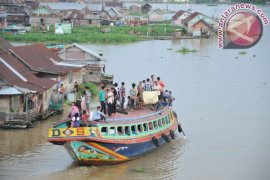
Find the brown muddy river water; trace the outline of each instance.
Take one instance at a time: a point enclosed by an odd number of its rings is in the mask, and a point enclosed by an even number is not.
[[[153,74],[160,77],[166,84],[166,89],[171,89],[176,99],[173,107],[181,121],[187,137],[183,138],[183,134],[178,134],[177,138],[154,152],[132,161],[117,165],[98,167],[82,167],[75,165],[63,147],[54,145],[47,142],[47,130],[53,122],[60,121],[64,117],[56,116],[41,122],[36,122],[34,128],[25,130],[0,130],[0,179],[108,179],[185,179],[237,180],[241,179],[250,180],[258,179],[263,180],[270,179],[270,90],[270,60],[269,55],[270,25],[264,27],[264,34],[260,42],[252,48],[243,50],[229,50],[217,49],[217,38],[171,41],[162,41],[156,40],[120,45],[96,45],[88,44],[83,45],[104,54],[107,60],[106,69],[107,73],[113,73],[117,82],[125,81],[128,88],[132,82],[137,82]],[[195,48],[199,52],[186,54],[176,53],[182,47]],[[137,167],[142,167],[145,172],[139,173],[135,171]],[[269,8],[264,10],[270,15]],[[244,50],[247,54],[238,54]]]

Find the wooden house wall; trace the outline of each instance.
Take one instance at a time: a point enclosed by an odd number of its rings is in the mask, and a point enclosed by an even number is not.
[[[65,60],[81,60],[79,61],[84,60],[98,60],[97,58],[90,54],[76,47],[69,47],[71,48],[67,48],[65,51],[58,54],[60,58],[61,58]]]
[[[201,29],[203,33],[207,32],[209,29],[209,27],[204,23],[200,21],[201,22],[199,22],[193,26],[193,31],[201,31]]]
[[[102,72],[102,67],[100,66],[90,65],[86,67],[85,74],[83,76],[83,82],[92,82],[99,83],[101,82]]]
[[[0,104],[1,102],[0,109],[0,121],[5,122],[3,121],[10,120],[18,120],[22,123],[29,120],[29,121],[33,121],[36,120],[36,119],[39,114],[36,104],[35,103],[33,109],[29,110],[26,113],[24,108],[25,104],[24,99],[24,95],[8,95],[6,96],[0,96]],[[4,104],[5,106],[5,107],[3,106]]]
[[[46,112],[48,109],[52,94],[53,94],[53,87],[51,88],[46,91],[42,93],[42,96],[43,100],[42,98],[43,108],[42,106],[43,112]]]
[[[106,19],[110,19],[110,17],[108,13],[104,11],[101,11],[100,13],[100,17]]]
[[[1,95],[0,98],[0,112],[9,112],[10,110],[10,97],[9,96],[5,96]]]
[[[149,15],[149,19],[150,23],[152,21],[164,21],[164,16],[163,15],[159,13],[154,12]]]
[[[7,17],[0,17],[0,28],[4,28],[7,27]]]
[[[27,26],[29,23],[29,16],[25,15],[26,16],[14,15],[8,15],[7,20],[8,25],[12,25],[14,24],[18,25]]]
[[[55,25],[55,23],[57,23],[61,22],[61,19],[58,17],[43,17],[31,16],[30,19],[30,24],[33,26],[42,24],[41,23],[41,18],[43,19],[45,24],[48,25]]]
[[[68,60],[66,59],[71,60],[85,60],[85,52],[79,49],[80,48],[73,47],[71,48],[66,49],[65,54],[65,59]]]
[[[131,6],[130,7],[130,12],[133,13],[141,13],[141,8],[138,6],[133,5]]]
[[[67,75],[63,77],[61,77],[61,82],[63,85],[65,89],[65,93],[71,92],[74,91],[74,84],[76,80],[78,84],[82,83],[83,76],[82,69],[79,70],[74,72],[71,72]]]
[[[213,26],[216,24],[214,20],[203,15],[200,14],[198,15],[188,22],[187,31],[188,33],[192,33],[192,29],[193,30],[192,26],[200,20],[202,19],[209,24]]]

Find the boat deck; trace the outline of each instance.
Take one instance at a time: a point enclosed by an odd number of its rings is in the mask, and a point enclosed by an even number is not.
[[[133,121],[137,121],[149,119],[154,118],[152,117],[162,116],[168,113],[171,109],[171,108],[167,106],[162,109],[158,111],[155,111],[153,107],[154,106],[142,106],[142,108],[137,110],[129,111],[128,110],[128,114],[117,112],[109,117],[105,117],[108,119],[106,121],[109,123],[113,122],[114,123],[123,123]]]

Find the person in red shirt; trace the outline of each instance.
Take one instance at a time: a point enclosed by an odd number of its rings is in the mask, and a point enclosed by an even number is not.
[[[88,121],[89,115],[86,110],[83,110],[83,112],[81,116],[81,119],[83,123],[87,126],[88,126],[87,119]]]
[[[157,81],[161,88],[160,89],[161,95],[164,91],[165,83],[162,81],[161,81],[160,77],[157,77]]]

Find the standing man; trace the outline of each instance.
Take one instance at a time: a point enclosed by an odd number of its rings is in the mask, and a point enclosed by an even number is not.
[[[115,99],[116,101],[115,101],[117,105],[117,101],[121,101],[120,100],[120,88],[118,87],[118,83],[115,83],[114,86],[115,89],[114,93]]]
[[[90,111],[90,105],[91,97],[91,93],[88,86],[86,86],[85,89],[85,98],[86,106],[89,113]]]
[[[106,112],[105,97],[105,90],[104,92],[105,86],[102,86],[100,91],[99,94],[100,101],[101,107],[101,112],[105,112],[104,113],[106,116]]]
[[[152,91],[153,90],[153,86],[152,83],[151,83],[149,78],[148,77],[144,87],[144,91]]]
[[[132,83],[132,88],[130,90],[130,97],[134,106],[135,108],[137,104],[137,97],[138,91],[136,87],[136,84],[134,83]]]
[[[78,95],[79,90],[79,86],[77,82],[78,81],[75,81],[74,86],[75,99],[79,98],[77,97]]]
[[[152,86],[154,86],[155,76],[153,75],[151,75],[150,84],[151,82]]]
[[[60,87],[58,90],[59,94],[64,94],[65,93],[65,89],[62,83]]]
[[[79,91],[79,86],[77,82],[78,81],[75,81],[74,86],[74,93],[76,93],[76,95]]]
[[[110,92],[109,88],[108,91],[107,99],[108,107],[108,115],[111,116],[113,112],[113,108],[114,98],[114,93],[112,91],[116,90],[112,87]]]
[[[161,88],[160,90],[161,94],[164,92],[165,83],[162,81],[161,81],[160,77],[157,77],[157,81],[159,85]]]
[[[125,84],[123,81],[120,88],[120,106],[122,110],[124,108],[125,98],[126,97]]]

